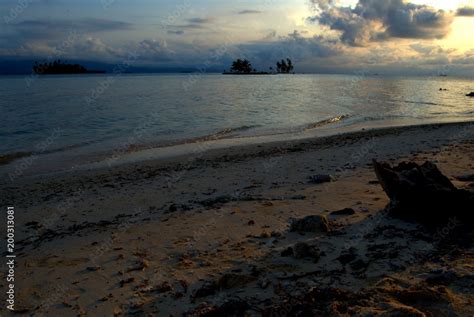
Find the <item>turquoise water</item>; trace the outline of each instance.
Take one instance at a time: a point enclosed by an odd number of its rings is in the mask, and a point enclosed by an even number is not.
[[[446,77],[420,78],[408,78],[375,76],[313,75],[239,76],[182,74],[176,75],[130,75],[117,76],[105,75],[24,77],[20,76],[0,77],[0,110],[4,119],[0,131],[0,155],[23,151],[46,153],[82,149],[83,153],[107,152],[124,146],[131,151],[145,147],[157,147],[206,139],[236,138],[302,131],[332,124],[347,125],[367,123],[382,120],[389,125],[392,120],[399,122],[406,120],[453,121],[474,119],[474,98],[465,97],[466,92],[474,91],[474,84],[472,80]]]

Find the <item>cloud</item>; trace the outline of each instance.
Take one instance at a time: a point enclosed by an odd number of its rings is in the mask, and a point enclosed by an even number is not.
[[[268,41],[264,40],[251,43],[243,44],[237,46],[237,54],[234,54],[234,58],[244,57],[250,59],[254,65],[262,69],[267,69],[268,66],[273,66],[276,61],[289,57],[298,65],[299,62],[306,59],[319,59],[323,60],[330,57],[338,55],[341,51],[337,44],[327,40],[325,38],[318,36],[307,38],[302,36],[296,29],[294,32],[280,38],[276,41]]]
[[[210,17],[208,18],[192,18],[187,20],[189,23],[194,24],[209,24],[214,22],[215,20],[215,19]]]
[[[103,32],[122,31],[132,29],[133,25],[126,22],[104,19],[88,18],[72,20],[53,19],[45,20],[40,19],[36,20],[26,20],[6,26],[4,30],[0,34],[1,45],[10,47],[15,46],[21,43],[34,41],[53,42],[62,39],[72,32],[79,34],[85,34],[92,35],[96,33]]]
[[[474,17],[474,7],[466,7],[468,6],[459,8],[458,9],[456,13],[456,16],[467,17]]]
[[[243,10],[237,13],[240,15],[255,14],[261,14],[262,12],[263,11],[255,10]]]
[[[83,18],[85,19],[73,20],[27,20],[11,25],[14,29],[26,31],[27,30],[34,30],[38,33],[42,32],[48,34],[57,30],[74,29],[80,32],[92,32],[115,31],[132,29],[132,24],[125,22],[112,20],[92,18]]]
[[[338,6],[334,0],[311,0],[317,12],[316,16],[310,17],[309,20],[328,27],[332,30],[340,32],[340,40],[348,45],[357,46],[363,46],[372,41],[381,41],[393,38],[430,39],[437,39],[444,38],[449,32],[454,17],[451,13],[425,5],[419,5],[399,0],[359,0],[354,8]]]
[[[180,35],[184,34],[183,28],[184,29],[193,30],[203,29],[208,27],[206,25],[213,23],[216,19],[211,17],[204,18],[200,18],[196,17],[197,18],[192,18],[185,20],[186,24],[170,25],[166,27],[173,29],[168,31],[169,34]]]
[[[184,31],[182,30],[168,30],[167,32],[168,34],[177,35],[183,35],[184,33]]]

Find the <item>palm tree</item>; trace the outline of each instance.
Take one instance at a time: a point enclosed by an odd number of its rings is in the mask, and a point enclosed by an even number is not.
[[[252,67],[251,63],[247,60],[245,59],[246,60],[237,59],[237,60],[233,62],[231,68],[231,72],[240,73],[251,73],[253,68]]]
[[[288,57],[287,59],[287,66],[286,73],[291,73],[293,71],[294,67],[291,60]]]
[[[278,73],[285,73],[287,74],[293,71],[294,67],[291,60],[288,58],[287,57],[286,61],[282,59],[281,62],[277,62],[276,64]]]

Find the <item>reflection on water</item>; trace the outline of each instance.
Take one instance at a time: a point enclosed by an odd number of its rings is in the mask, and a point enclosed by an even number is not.
[[[52,76],[39,79],[28,89],[23,77],[0,77],[0,106],[2,115],[5,119],[0,130],[0,154],[37,150],[38,143],[46,141],[56,127],[62,133],[49,146],[48,150],[84,147],[91,151],[111,149],[121,146],[155,145],[178,143],[184,140],[196,140],[208,137],[223,138],[284,133],[314,128],[337,121],[341,124],[359,124],[370,121],[395,119],[399,122],[415,119],[427,120],[452,121],[474,117],[474,99],[466,97],[465,93],[474,90],[472,81],[449,78],[388,78],[379,76],[369,77],[334,75],[231,76],[207,75],[190,80],[189,75],[125,75],[111,79],[106,76]]]

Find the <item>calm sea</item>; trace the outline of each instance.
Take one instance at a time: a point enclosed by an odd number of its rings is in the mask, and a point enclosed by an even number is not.
[[[447,77],[419,77],[413,78],[376,76],[314,75],[240,76],[182,74],[176,75],[129,75],[120,76],[104,75],[64,76],[10,76],[0,77],[0,112],[3,118],[0,130],[0,155],[22,152],[31,152],[39,154],[74,152],[85,157],[108,153],[121,149],[128,152],[151,147],[162,147],[181,143],[220,139],[243,139],[255,136],[281,135],[303,133],[311,129],[332,128],[336,131],[339,127],[356,126],[370,126],[375,122],[385,125],[469,120],[474,118],[474,98],[465,97],[466,92],[474,91],[474,84],[472,80]]]

